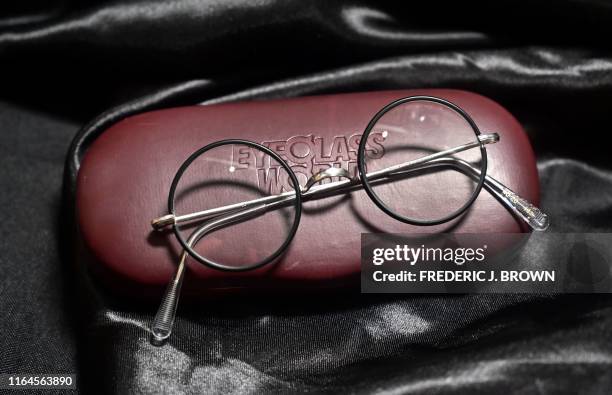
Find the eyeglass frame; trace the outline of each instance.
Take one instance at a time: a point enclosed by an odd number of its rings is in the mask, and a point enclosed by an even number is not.
[[[286,249],[293,240],[299,226],[302,210],[302,198],[309,193],[312,186],[324,179],[338,176],[348,178],[348,183],[346,180],[319,186],[320,191],[348,188],[361,184],[369,196],[381,210],[395,219],[405,223],[428,226],[445,223],[461,215],[474,203],[484,186],[503,204],[536,230],[544,230],[549,226],[548,216],[540,210],[495,179],[487,175],[487,154],[485,144],[499,142],[499,136],[495,133],[482,135],[474,121],[463,109],[444,99],[431,96],[413,96],[399,99],[383,107],[371,120],[361,138],[358,154],[358,179],[353,178],[345,169],[332,167],[312,176],[302,189],[290,165],[275,152],[261,144],[241,139],[230,139],[214,142],[197,150],[181,165],[172,182],[168,199],[168,209],[170,214],[154,219],[151,223],[154,229],[159,230],[172,223],[174,233],[183,248],[179,264],[172,280],[168,285],[160,306],[151,324],[152,343],[161,346],[171,335],[183,279],[187,254],[201,263],[220,270],[239,272],[256,269],[276,260]],[[210,230],[214,230],[217,225],[223,226],[237,218],[242,220],[249,219],[251,215],[261,209],[267,209],[267,204],[248,208],[260,199],[217,208],[220,213],[212,221],[198,227],[186,242],[178,230],[178,218],[174,214],[174,199],[177,187],[181,177],[190,164],[200,156],[211,149],[227,144],[242,144],[261,150],[277,161],[288,172],[294,187],[293,193],[286,193],[288,198],[294,197],[295,212],[293,224],[285,241],[274,253],[262,261],[246,266],[236,267],[223,265],[203,257],[191,248]],[[372,173],[368,176],[365,170],[365,145],[368,137],[377,121],[390,110],[404,103],[418,100],[430,101],[445,105],[459,114],[469,123],[477,138],[478,144],[470,143],[445,150],[398,165]],[[415,165],[418,171],[420,164],[431,165],[451,165],[473,173],[477,171],[476,167],[460,159],[444,156],[477,147],[481,148],[481,167],[477,185],[470,199],[456,212],[439,220],[427,221],[420,221],[396,214],[384,204],[371,188],[369,181],[387,173],[392,175],[394,170],[405,170]],[[289,199],[283,200],[284,194],[268,196],[274,204],[282,204]],[[208,219],[204,212],[189,214],[192,219]],[[247,209],[239,211],[233,209],[242,207]]]

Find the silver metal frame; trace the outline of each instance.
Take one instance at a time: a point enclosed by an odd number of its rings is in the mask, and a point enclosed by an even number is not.
[[[161,230],[172,225],[197,221],[208,221],[195,230],[188,239],[187,244],[192,247],[207,234],[226,225],[246,220],[278,207],[281,207],[296,201],[296,190],[283,193],[178,216],[171,214],[154,219],[151,223],[155,230]],[[417,170],[432,167],[448,167],[461,172],[477,180],[481,177],[480,169],[467,162],[451,155],[478,147],[482,144],[493,144],[500,141],[498,133],[490,133],[478,136],[478,141],[462,145],[366,174],[369,180],[385,179]],[[549,225],[549,217],[538,208],[491,176],[486,174],[483,187],[513,213],[528,224],[534,231],[545,231]],[[151,326],[154,344],[163,344],[171,335],[185,270],[185,263],[188,253],[183,249],[178,267],[172,280],[169,284],[161,304]],[[301,197],[305,200],[327,197],[331,194],[347,192],[359,187],[361,183],[358,178],[353,178],[346,170],[339,168],[330,168],[312,176],[300,190]],[[319,185],[315,185],[328,178],[344,178],[341,180]]]

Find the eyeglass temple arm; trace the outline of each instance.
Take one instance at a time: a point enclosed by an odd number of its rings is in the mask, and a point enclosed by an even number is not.
[[[180,261],[176,271],[165,292],[157,312],[151,324],[151,330],[152,340],[155,345],[162,345],[171,335],[178,305],[180,293],[183,281],[185,269],[185,263],[187,256],[187,251],[183,250],[181,254]],[[255,216],[266,210],[270,209],[273,205],[267,205],[263,204],[240,212],[230,214],[216,218],[210,222],[202,225],[192,233],[186,243],[192,247],[202,238],[207,234],[230,224],[243,221]]]
[[[540,231],[544,231],[549,227],[550,223],[549,217],[543,211],[491,176],[486,175],[483,186],[489,192],[499,201],[511,211],[530,226],[533,230]],[[438,166],[448,166],[453,167],[477,180],[480,178],[480,170],[469,163],[461,159],[448,157],[435,159],[415,168],[410,169],[409,171]]]
[[[151,221],[152,227],[156,230],[160,230],[170,225],[198,220],[203,220],[230,212],[244,209],[256,204],[266,203],[281,200],[295,196],[295,191],[291,191],[280,194],[268,196],[250,201],[242,202],[197,212],[177,216],[170,214],[157,218]],[[471,149],[479,147],[483,144],[490,144],[497,143],[500,139],[497,133],[478,135],[478,141],[472,142],[428,155],[420,158],[376,171],[367,174],[368,179],[373,180],[387,176],[397,172],[410,169],[427,162]],[[306,196],[312,196],[318,193],[332,192],[359,183],[358,179],[347,179],[340,181],[322,185],[318,185],[311,188],[312,184],[319,181],[318,174],[311,178],[301,192]]]

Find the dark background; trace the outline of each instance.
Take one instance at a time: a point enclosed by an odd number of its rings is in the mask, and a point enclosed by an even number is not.
[[[0,373],[78,373],[81,392],[335,392],[445,393],[470,391],[544,393],[609,393],[612,383],[612,299],[607,295],[350,296],[278,301],[272,298],[221,301],[180,313],[171,343],[161,349],[148,345],[146,330],[153,308],[114,301],[90,281],[73,257],[72,197],[74,176],[86,143],[114,121],[128,114],[160,107],[195,103],[383,89],[438,87],[466,89],[486,95],[508,108],[524,124],[537,152],[542,190],[542,206],[553,219],[552,232],[609,232],[612,227],[612,175],[609,144],[612,102],[612,5],[603,1],[495,1],[487,5],[447,2],[214,1],[130,2],[56,1],[0,2],[0,335]]]

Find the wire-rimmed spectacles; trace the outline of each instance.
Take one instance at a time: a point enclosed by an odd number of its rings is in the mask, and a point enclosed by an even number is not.
[[[394,101],[379,111],[368,124],[363,135],[350,141],[356,149],[356,166],[349,168],[332,166],[316,171],[318,155],[324,154],[299,144],[294,145],[295,150],[282,155],[263,144],[245,140],[231,139],[215,142],[201,148],[188,157],[179,168],[172,182],[168,199],[168,214],[152,220],[153,229],[160,230],[171,227],[183,250],[177,270],[152,325],[153,340],[162,342],[170,336],[185,268],[185,262],[188,256],[209,267],[227,271],[246,271],[256,269],[275,261],[288,248],[298,229],[304,202],[363,189],[376,206],[392,218],[411,225],[428,226],[449,222],[465,213],[477,198],[483,187],[496,197],[498,201],[535,230],[545,230],[549,223],[548,217],[540,210],[488,174],[486,145],[500,142],[498,133],[482,133],[467,112],[447,100],[430,96],[411,96]],[[329,155],[351,159],[351,151],[340,146]],[[434,191],[447,191],[443,199]]]

